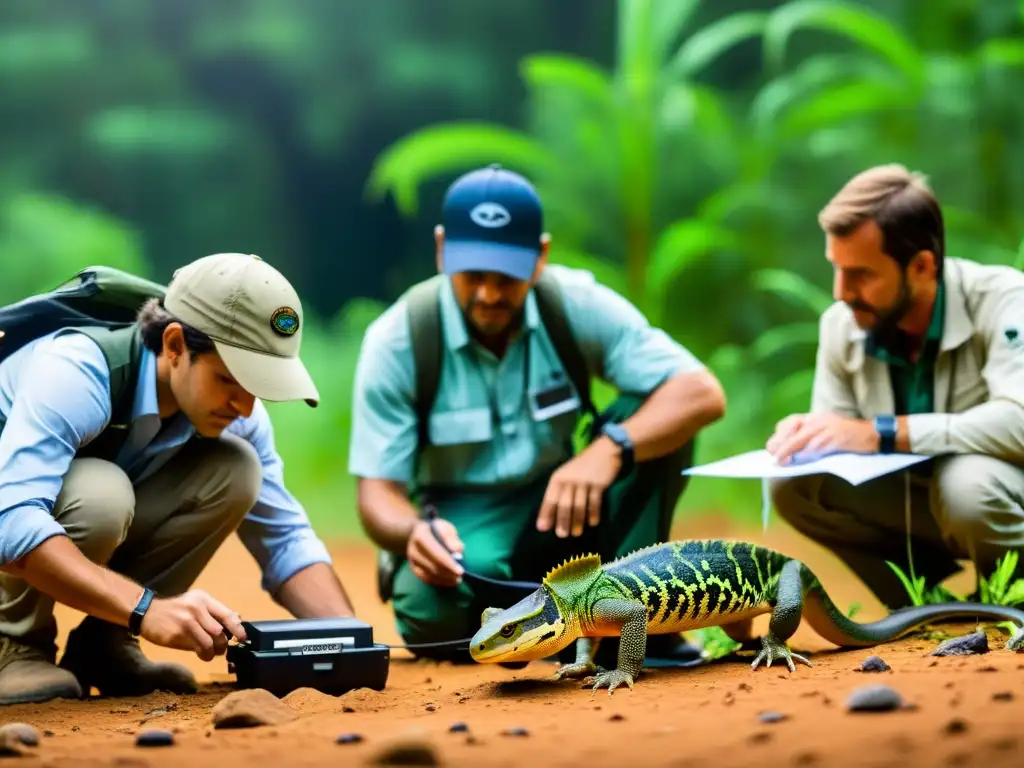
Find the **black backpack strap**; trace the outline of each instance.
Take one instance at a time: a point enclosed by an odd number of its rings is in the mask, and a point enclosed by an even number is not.
[[[134,324],[123,328],[113,329],[99,327],[82,327],[70,329],[85,334],[94,340],[101,349],[109,367],[110,379],[111,419],[106,429],[92,441],[78,452],[80,456],[92,456],[113,461],[128,437],[143,347],[138,326]]]
[[[443,359],[443,336],[439,298],[440,280],[435,277],[419,283],[410,288],[406,295],[410,339],[414,358],[415,384],[414,406],[416,410],[420,450],[429,443],[429,417],[439,386],[441,363]]]
[[[596,419],[598,415],[591,399],[591,377],[586,362],[573,334],[564,309],[561,287],[554,276],[544,269],[535,285],[534,291],[540,316],[564,368],[580,397],[583,411]]]

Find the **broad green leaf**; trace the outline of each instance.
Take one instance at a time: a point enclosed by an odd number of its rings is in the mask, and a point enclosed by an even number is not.
[[[735,235],[708,221],[697,219],[686,219],[675,222],[662,231],[651,255],[646,272],[646,293],[652,306],[659,306],[667,291],[671,290],[674,280],[703,256],[712,252],[736,247],[738,242]]]
[[[177,158],[205,155],[229,145],[236,132],[235,126],[213,113],[198,110],[167,108],[158,109],[139,105],[114,107],[99,112],[87,122],[85,132],[92,144],[113,156],[130,156],[136,153],[156,153]]]
[[[615,108],[611,77],[595,64],[589,61],[565,55],[551,54],[535,54],[525,58],[521,65],[522,77],[530,89],[564,88],[588,99],[602,110],[609,111]]]
[[[624,271],[622,267],[598,256],[559,246],[553,243],[549,255],[549,262],[575,269],[585,270],[591,272],[599,283],[621,294],[626,294],[626,283]]]
[[[784,116],[781,128],[783,134],[788,138],[799,136],[820,128],[830,127],[852,118],[892,110],[905,110],[914,108],[912,97],[901,84],[889,82],[865,80],[857,82],[843,83],[826,89],[805,99]]]
[[[444,174],[467,171],[483,165],[498,163],[531,177],[541,175],[555,167],[555,160],[546,149],[530,137],[512,129],[481,123],[443,123],[433,125],[406,136],[386,149],[378,158],[371,171],[367,187],[369,196],[376,198],[390,191],[394,196],[397,207],[404,215],[414,215],[417,210],[417,192],[419,185],[432,178]]]
[[[806,408],[810,401],[814,378],[814,368],[809,368],[791,373],[772,387],[770,395],[774,405],[787,410],[794,408],[800,409]]]
[[[986,41],[979,47],[976,53],[976,60],[981,68],[998,66],[1015,68],[1024,66],[1024,41],[1019,38],[994,38]]]
[[[778,72],[783,70],[786,50],[790,37],[801,28],[837,33],[880,55],[915,85],[923,83],[925,75],[924,58],[897,27],[880,14],[859,5],[841,0],[796,0],[787,3],[771,12],[765,32],[765,61],[771,71]]]
[[[815,346],[818,342],[819,329],[817,322],[804,322],[787,324],[771,328],[760,334],[751,347],[753,358],[756,363],[761,363],[790,348],[802,345]]]
[[[96,47],[86,27],[73,24],[59,27],[55,20],[35,28],[29,25],[19,26],[12,23],[9,28],[0,31],[0,71],[6,71],[8,76],[21,78],[45,75],[53,76],[73,69],[91,67],[96,53]],[[8,82],[5,89],[13,84]]]
[[[771,268],[759,270],[752,275],[752,289],[769,292],[777,295],[807,309],[815,315],[819,316],[834,303],[830,295],[801,276],[789,270]]]
[[[748,38],[763,34],[768,17],[765,12],[751,11],[732,14],[708,25],[696,32],[680,47],[668,67],[668,74],[673,77],[690,78],[702,71],[727,50]]]
[[[652,47],[656,61],[662,61],[676,41],[700,5],[700,0],[656,0],[652,12]]]
[[[839,55],[825,54],[809,58],[792,70],[767,82],[754,97],[750,107],[750,119],[758,132],[765,136],[782,119],[787,109],[799,107],[804,101],[825,88],[848,81],[875,78],[880,81],[888,75],[887,70],[876,62],[859,55]]]

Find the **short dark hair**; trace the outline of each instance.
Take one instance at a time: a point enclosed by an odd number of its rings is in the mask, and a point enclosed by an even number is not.
[[[922,174],[911,172],[901,164],[887,164],[869,168],[850,179],[819,213],[819,223],[824,231],[838,237],[847,237],[868,220],[875,221],[882,233],[882,249],[904,270],[919,251],[928,250],[934,254],[937,274],[941,275],[945,252],[945,238],[943,217],[939,202]]]
[[[144,346],[159,356],[163,349],[163,334],[168,325],[173,322],[179,323],[182,327],[185,345],[192,358],[215,350],[212,339],[204,333],[187,324],[181,322],[165,309],[157,298],[151,298],[140,309],[137,315],[137,321]]]

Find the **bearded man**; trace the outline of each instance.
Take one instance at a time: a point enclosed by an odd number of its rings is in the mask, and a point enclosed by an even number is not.
[[[792,415],[779,422],[766,447],[781,462],[837,451],[868,453],[908,452],[932,457],[907,472],[888,475],[855,487],[829,474],[774,481],[771,495],[778,513],[794,527],[841,558],[888,608],[909,604],[907,592],[886,560],[908,572],[907,535],[916,572],[930,589],[961,569],[959,561],[970,560],[979,574],[989,577],[999,557],[1024,544],[1024,277],[1017,269],[946,257],[943,211],[923,177],[899,165],[881,165],[860,173],[847,182],[818,215],[834,274],[834,303],[822,316],[810,413]]]

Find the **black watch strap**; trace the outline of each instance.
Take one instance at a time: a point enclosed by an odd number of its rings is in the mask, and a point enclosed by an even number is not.
[[[155,595],[152,589],[144,586],[144,592],[130,616],[128,626],[130,634],[134,637],[138,637],[141,633],[141,625],[144,617]]]
[[[631,471],[635,462],[635,453],[633,444],[626,430],[619,424],[612,422],[608,422],[603,425],[601,431],[604,435],[608,436],[621,450],[622,464],[620,471],[620,475],[626,475]]]
[[[892,415],[887,414],[874,417],[874,426],[880,438],[880,453],[885,454],[890,454],[895,453],[895,443],[898,423],[896,417]]]

